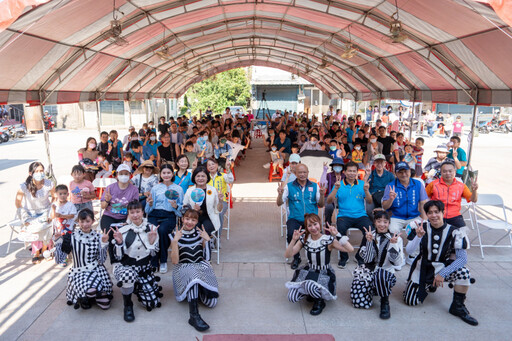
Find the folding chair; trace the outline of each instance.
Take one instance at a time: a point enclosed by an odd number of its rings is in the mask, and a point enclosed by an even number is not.
[[[232,184],[228,184],[228,207],[226,212],[224,215],[224,225],[223,230],[227,230],[227,232],[226,239],[229,240],[230,230],[230,213],[232,205],[232,192],[231,190]]]
[[[286,222],[287,220],[288,210],[285,202],[284,204],[280,206],[280,223],[281,237],[285,236],[285,234],[287,227]]]
[[[220,264],[220,236],[219,231],[214,231],[212,234],[212,240],[215,246],[211,251],[213,253],[217,253],[217,264]]]
[[[96,188],[97,192],[97,196],[94,200],[100,201],[102,196],[105,189],[105,188],[114,183],[118,180],[114,178],[95,178],[92,183],[95,188]],[[100,207],[99,216],[101,219],[102,213],[101,204],[98,206]]]
[[[477,237],[479,241],[479,244],[473,244],[473,246],[478,246],[480,247],[482,259],[484,258],[484,254],[483,249],[492,247],[497,248],[512,248],[512,224],[508,223],[506,212],[503,200],[498,194],[479,194],[477,203],[474,203],[474,216],[477,233]],[[484,206],[498,207],[502,209],[503,213],[503,219],[478,219],[477,212],[477,208],[485,212],[490,213],[483,208]],[[503,230],[507,232],[492,244],[482,244],[482,234],[493,230]],[[510,245],[498,245],[499,242],[508,236]],[[486,230],[481,231],[485,226]]]
[[[476,229],[475,228],[475,223],[474,225],[475,217],[475,212],[474,203],[470,202],[462,201],[461,206],[461,216],[462,214],[463,218],[466,212],[468,214],[468,218],[464,218],[464,220],[465,221],[469,221],[469,225],[470,225],[472,230]]]
[[[15,214],[15,219],[7,223],[7,226],[9,226],[11,230],[10,239],[9,238],[8,246],[6,251],[6,255],[9,253],[10,249],[11,243],[20,243],[24,244],[24,242],[23,241],[15,240],[13,242],[13,236],[14,234],[18,235],[21,231],[22,223],[21,219],[18,218],[18,214]]]

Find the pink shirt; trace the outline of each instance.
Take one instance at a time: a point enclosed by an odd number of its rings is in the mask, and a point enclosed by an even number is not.
[[[453,132],[457,133],[461,133],[462,132],[463,124],[462,122],[454,122],[453,126],[454,128],[453,127]]]
[[[80,183],[76,183],[75,181],[71,181],[69,186],[71,201],[74,204],[79,204],[89,202],[93,199],[83,199],[82,194],[86,192],[91,193],[95,192],[95,188],[90,181],[86,180],[84,180]]]

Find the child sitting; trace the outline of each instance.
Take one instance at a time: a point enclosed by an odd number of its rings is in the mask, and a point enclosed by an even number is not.
[[[219,297],[217,280],[210,262],[210,237],[203,227],[200,229],[196,227],[199,219],[199,213],[192,209],[188,209],[183,215],[183,225],[182,229],[176,230],[171,234],[171,259],[174,266],[172,275],[173,279],[173,285],[177,301],[180,302],[186,299],[189,303],[190,317],[188,323],[200,332],[209,329],[209,325],[203,320],[198,311],[198,299],[207,307],[212,308],[216,306]]]
[[[108,234],[101,235],[92,229],[94,221],[94,215],[93,211],[86,208],[82,210],[78,213],[78,224],[80,228],[75,230],[72,234],[65,234],[62,238],[62,243],[57,245],[56,250],[56,262],[61,265],[66,259],[69,253],[73,252],[73,266],[68,275],[66,294],[67,304],[74,305],[75,310],[81,306],[84,309],[89,309],[95,302],[101,309],[105,310],[109,308],[112,298],[112,282],[106,269],[103,264],[107,256]]]
[[[69,196],[67,185],[57,185],[55,189],[57,199],[53,205],[52,204],[51,215],[54,232],[54,237],[55,244],[62,243],[61,236],[72,233],[74,229],[74,221],[77,211],[74,204],[68,201],[68,194]],[[68,266],[65,258],[58,263],[62,267]]]
[[[129,152],[127,152],[126,154],[125,152],[123,164],[128,166],[130,168],[130,172],[133,173],[133,171],[137,169],[139,164],[138,164],[133,155]]]
[[[365,168],[364,167],[363,161],[364,159],[364,153],[362,150],[360,143],[355,143],[354,146],[354,148],[352,152],[352,161],[358,165],[359,169]]]
[[[112,164],[108,162],[105,152],[100,151],[98,154],[98,166],[101,170],[96,174],[96,178],[107,178],[111,176],[112,174],[112,168],[113,170]]]
[[[197,153],[194,152],[194,143],[191,141],[187,141],[185,144],[185,151],[184,153],[187,157],[189,161],[189,165],[193,165],[192,166],[191,168],[195,168],[197,164]]]
[[[334,159],[336,158],[340,158],[340,159],[344,158],[346,154],[344,149],[340,149],[339,146],[338,142],[336,140],[332,139],[329,143],[329,152],[330,156]]]
[[[133,157],[137,164],[137,166],[140,165],[141,161],[141,158],[143,150],[141,143],[137,140],[135,141],[131,141],[131,145],[130,152],[133,156]]]
[[[403,160],[405,162],[408,164],[411,170],[414,170],[416,166],[417,162],[417,160],[415,156],[414,157],[413,149],[412,145],[408,144],[406,144],[404,150],[405,152]]]
[[[284,160],[282,155],[280,151],[277,149],[277,145],[274,143],[273,145],[272,143],[270,154],[271,160],[273,167],[273,174],[277,174],[278,172],[278,167],[282,174],[283,170]]]
[[[76,210],[79,211],[82,209],[87,208],[93,211],[92,199],[96,198],[95,188],[91,182],[85,179],[85,169],[81,165],[77,165],[72,168],[71,174],[74,180],[70,182],[69,187],[71,191],[71,196],[70,194],[71,201],[75,206]]]
[[[367,309],[371,307],[373,302],[373,295],[375,294],[381,297],[381,302],[380,319],[390,319],[389,297],[392,287],[396,284],[395,267],[401,265],[403,261],[403,242],[401,237],[396,234],[391,235],[389,231],[390,218],[387,212],[381,209],[377,209],[373,211],[375,231],[369,226],[363,239],[358,253],[365,263],[354,270],[354,279],[351,288],[351,297],[354,307]]]

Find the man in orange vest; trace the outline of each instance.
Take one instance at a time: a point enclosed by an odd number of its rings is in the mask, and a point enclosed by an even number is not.
[[[442,201],[445,206],[444,219],[448,224],[458,227],[466,226],[464,220],[460,212],[462,199],[465,198],[467,202],[476,202],[478,198],[477,192],[478,186],[476,179],[472,179],[471,191],[466,185],[455,178],[456,172],[455,164],[451,160],[443,162],[440,169],[441,173],[441,177],[433,181],[427,185],[426,190],[428,197],[432,200],[437,200]]]

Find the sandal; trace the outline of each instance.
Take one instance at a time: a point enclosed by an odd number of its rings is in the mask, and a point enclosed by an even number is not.
[[[40,262],[40,261],[39,257],[36,256],[32,258],[32,262],[35,266],[35,264],[39,264]]]

